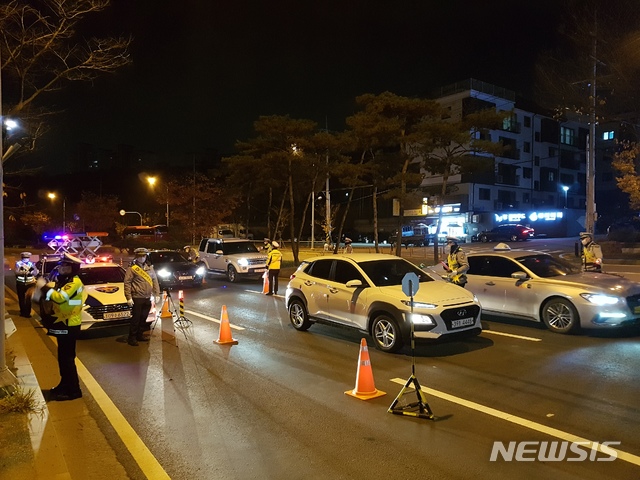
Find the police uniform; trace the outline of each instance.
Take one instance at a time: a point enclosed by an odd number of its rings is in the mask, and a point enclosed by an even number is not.
[[[600,246],[593,242],[593,235],[588,232],[580,232],[580,239],[582,246],[582,251],[581,255],[583,271],[600,272],[602,269],[602,250]]]
[[[353,251],[352,240],[349,238],[345,238],[345,248],[344,253],[349,254],[353,253]]]
[[[267,260],[269,285],[269,292],[266,294],[268,295],[278,294],[278,280],[279,274],[281,267],[282,258],[282,254],[279,250],[279,243],[275,241],[271,243],[271,250],[269,251]]]
[[[16,284],[16,291],[18,296],[21,316],[29,318],[31,315],[31,306],[30,301],[27,300],[26,295],[27,290],[35,285],[38,270],[35,264],[30,260],[31,254],[30,252],[22,252],[20,260],[16,262],[15,266]]]
[[[457,243],[457,238],[453,237],[447,237],[447,245],[450,245],[450,251],[447,258],[447,262],[448,270],[451,282],[462,287],[467,283],[467,278],[465,274],[469,269],[469,263],[465,253]]]
[[[156,274],[152,266],[146,263],[146,258],[149,250],[143,248],[139,248],[134,251],[135,258],[131,265],[126,270],[124,281],[124,291],[127,301],[132,308],[132,316],[130,322],[129,334],[127,343],[132,346],[138,346],[138,341],[147,341],[148,339],[143,336],[151,306],[151,296],[155,296],[157,306],[159,304],[160,290]]]
[[[53,322],[48,330],[49,334],[57,337],[58,349],[58,363],[61,380],[58,386],[51,389],[50,394],[50,399],[59,401],[76,399],[82,396],[75,362],[76,354],[76,344],[81,328],[81,315],[83,303],[87,296],[78,274],[82,261],[66,253],[58,265],[58,275],[55,283],[51,282],[46,285],[45,299],[51,303],[53,308]]]

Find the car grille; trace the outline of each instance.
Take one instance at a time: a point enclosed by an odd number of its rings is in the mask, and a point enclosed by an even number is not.
[[[264,258],[252,258],[248,259],[248,264],[251,265],[264,265],[266,262],[266,257],[262,257]]]
[[[639,295],[635,295],[627,297],[626,298],[627,304],[630,310],[636,315],[640,314],[640,293]]]
[[[85,310],[95,319],[100,320],[104,319],[104,314],[107,312],[114,312],[131,311],[130,307],[126,304],[118,304],[114,305],[109,305],[91,306]]]
[[[458,307],[446,309],[441,312],[441,316],[448,330],[452,330],[452,322],[455,320],[459,320],[465,318],[477,318],[481,308],[477,305],[463,305]]]

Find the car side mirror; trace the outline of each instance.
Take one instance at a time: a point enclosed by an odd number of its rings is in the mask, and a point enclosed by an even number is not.
[[[216,250],[215,253],[217,255],[223,255],[223,251],[221,250]]]
[[[346,287],[349,288],[353,288],[362,287],[363,285],[361,280],[351,280],[346,283]]]
[[[511,276],[512,278],[520,280],[526,280],[529,278],[527,274],[526,273],[521,271],[518,271],[511,274]]]

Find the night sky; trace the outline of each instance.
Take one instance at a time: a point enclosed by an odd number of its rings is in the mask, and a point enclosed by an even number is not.
[[[65,155],[80,141],[109,149],[123,143],[154,152],[195,152],[211,149],[231,155],[235,142],[252,136],[252,123],[261,115],[287,114],[295,118],[309,118],[332,130],[344,129],[344,118],[353,113],[354,97],[364,93],[380,93],[387,90],[400,95],[427,96],[437,87],[472,77],[505,87],[529,97],[533,84],[533,69],[538,53],[554,43],[559,16],[558,1],[468,0],[344,0],[288,1],[237,0],[222,2],[211,0],[113,0],[109,10],[95,15],[85,26],[89,34],[133,35],[132,65],[114,75],[104,76],[93,84],[71,84],[54,100],[67,112],[55,118],[54,128],[43,145],[48,158]]]

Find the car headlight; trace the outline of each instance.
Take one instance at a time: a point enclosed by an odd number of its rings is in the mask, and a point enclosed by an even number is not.
[[[409,314],[409,317],[413,324],[416,325],[420,324],[423,325],[435,325],[436,323],[434,319],[429,315],[424,315],[418,314],[412,313],[414,314]]]
[[[204,275],[205,272],[205,268],[202,266],[198,268],[197,269],[195,273],[196,273],[196,275],[200,276]]]
[[[433,309],[437,308],[437,305],[432,304],[428,303],[418,302],[413,302],[413,306],[414,308],[427,309]],[[409,300],[400,300],[402,301],[400,302],[409,307],[411,307],[411,301]]]
[[[157,272],[157,275],[163,278],[166,278],[170,276],[171,274],[172,273],[168,270],[166,269],[162,269]]]
[[[590,294],[584,293],[579,295],[589,302],[599,306],[610,306],[619,303],[622,299],[619,297],[601,294]]]
[[[238,264],[239,266],[243,266],[245,267],[249,265],[249,263],[247,259],[245,258],[241,258],[238,260]]]

